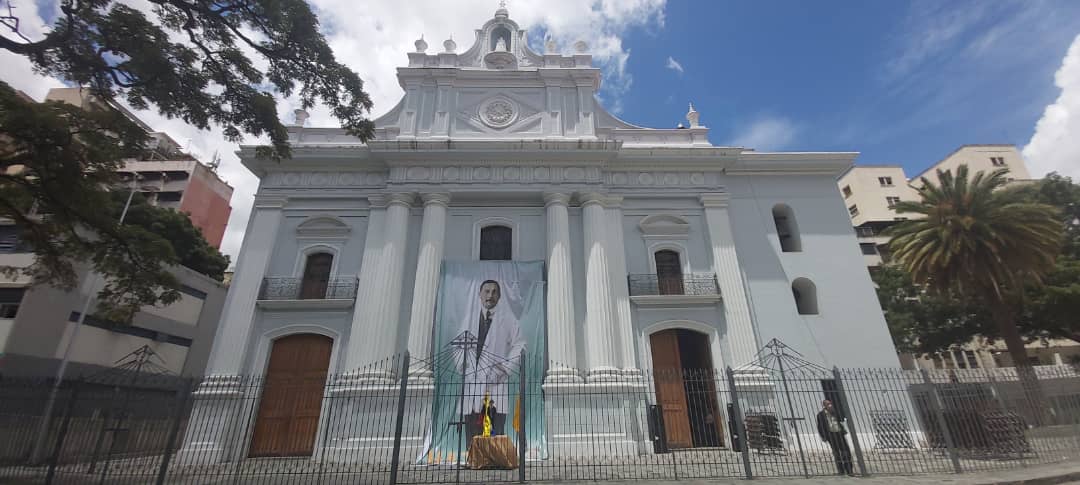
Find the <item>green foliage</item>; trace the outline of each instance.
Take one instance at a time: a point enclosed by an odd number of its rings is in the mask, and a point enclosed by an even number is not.
[[[887,265],[875,269],[871,274],[891,334],[898,351],[919,354],[934,354],[967,343],[975,335],[993,334],[994,330],[984,309],[977,305],[965,304],[963,299],[955,298],[949,295],[925,294],[904,270],[895,266]]]
[[[61,0],[59,17],[45,37],[31,40],[15,29],[0,37],[0,48],[30,59],[36,71],[85,88],[105,106],[120,99],[138,109],[150,108],[203,129],[218,124],[229,141],[238,142],[245,134],[270,139],[270,146],[258,148],[257,155],[277,160],[290,155],[286,129],[278,118],[274,94],[295,98],[306,109],[319,102],[328,106],[347,132],[365,141],[373,136],[374,124],[366,117],[373,105],[358,75],[337,61],[319,30],[318,20],[304,0],[227,0],[219,3],[196,0],[148,0],[153,9],[147,14],[120,0]],[[219,279],[229,261],[207,244],[182,214],[152,209],[136,199],[126,225],[116,224],[122,206],[108,189],[118,183],[115,173],[124,160],[142,154],[148,135],[117,111],[106,109],[85,110],[57,103],[36,104],[20,99],[8,85],[0,82],[0,217],[11,219],[20,229],[20,237],[34,249],[35,263],[26,270],[36,282],[71,289],[77,284],[78,271],[87,266],[105,277],[106,285],[99,295],[99,315],[112,321],[126,321],[140,306],[168,304],[179,297],[177,281],[167,269],[180,263]],[[6,268],[9,275],[19,270]]]
[[[921,178],[920,201],[898,203],[896,212],[918,214],[922,217],[899,223],[886,233],[892,237],[889,244],[900,275],[882,279],[887,287],[898,286],[908,293],[925,290],[915,304],[905,304],[889,297],[889,289],[878,290],[896,341],[909,350],[930,352],[965,343],[977,335],[1004,339],[1014,362],[1027,362],[1022,331],[1030,338],[1034,331],[1031,322],[1068,309],[1059,299],[1048,298],[1042,282],[1067,281],[1072,275],[1058,272],[1065,225],[1062,218],[1066,211],[1055,208],[1074,189],[1057,179],[1027,187],[1004,189],[1006,169],[969,176],[967,165],[960,165],[955,176],[949,171],[937,171],[938,184]],[[1023,301],[1032,299],[1027,293],[1033,291],[1043,293],[1038,317]]]
[[[70,289],[78,285],[76,264],[89,264],[97,271],[108,276],[106,285],[99,295],[102,300],[101,312],[114,320],[125,321],[143,304],[167,304],[179,297],[176,279],[161,266],[175,261],[169,241],[134,226],[121,226],[109,208],[114,204],[107,188],[117,182],[115,172],[122,158],[134,156],[143,150],[146,136],[141,129],[118,113],[110,110],[84,110],[61,103],[36,104],[18,97],[8,85],[0,82],[0,168],[0,216],[13,220],[20,230],[20,239],[32,247],[36,257],[34,263],[24,270],[35,282]],[[18,270],[5,267],[9,276]]]
[[[910,273],[914,281],[932,291],[942,293],[951,291],[958,295],[1002,302],[1006,291],[1018,289],[1028,280],[1038,280],[1051,269],[1060,250],[1063,230],[1057,211],[1051,206],[1026,201],[1013,191],[995,191],[1005,185],[1007,168],[988,173],[980,172],[969,178],[968,166],[960,165],[955,176],[949,171],[937,170],[938,184],[933,184],[924,177],[918,190],[922,201],[902,201],[896,207],[897,213],[919,214],[923,216],[905,221],[891,228],[888,233],[892,238],[889,245],[895,261]]]
[[[320,30],[316,16],[304,0],[232,0],[208,2],[199,0],[148,0],[153,6],[153,19],[118,0],[62,0],[61,14],[45,38],[23,42],[0,36],[0,48],[28,57],[38,71],[84,87],[100,98],[110,100],[121,97],[138,110],[154,106],[161,113],[204,129],[215,123],[223,127],[227,140],[237,142],[245,134],[270,137],[271,145],[260,150],[260,155],[276,159],[289,156],[287,133],[278,116],[271,90],[286,96],[295,96],[306,109],[320,101],[329,107],[348,132],[366,141],[373,135],[374,125],[366,116],[373,105],[358,75],[336,60]],[[266,62],[266,69],[259,69],[247,55],[252,51]]]
[[[176,263],[219,281],[223,280],[225,271],[229,265],[230,259],[208,243],[199,229],[194,226],[187,215],[172,209],[153,206],[148,203],[142,195],[137,193],[132,198],[130,206],[124,220],[124,225],[137,227],[170,243]],[[115,218],[119,218],[128,194],[122,186],[112,193],[111,213]]]

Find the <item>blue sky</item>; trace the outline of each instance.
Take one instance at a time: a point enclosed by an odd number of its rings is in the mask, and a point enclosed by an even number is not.
[[[648,126],[672,126],[682,120],[687,101],[693,101],[716,144],[751,139],[765,142],[758,149],[860,151],[859,164],[901,164],[913,176],[964,143],[1012,143],[1024,148],[1045,108],[1061,93],[1052,81],[1072,40],[1080,33],[1080,2],[938,1],[840,1],[812,2],[767,0],[750,2],[669,2],[665,7],[663,24],[631,29],[623,36],[623,47],[630,51],[626,69],[633,79],[629,90],[621,95],[622,118]],[[681,66],[683,72],[667,67],[669,56]]]
[[[543,36],[550,34],[567,53],[575,40],[585,40],[604,75],[601,102],[628,122],[651,127],[672,127],[683,120],[690,100],[695,104],[714,144],[747,146],[758,150],[859,151],[859,164],[901,164],[912,177],[962,144],[1009,143],[1022,148],[1030,170],[1037,176],[1055,169],[1080,180],[1080,0],[821,0],[507,0],[511,18],[529,31],[533,50],[543,51]],[[338,59],[359,73],[376,104],[373,118],[393,107],[402,95],[395,73],[422,34],[436,53],[450,36],[463,51],[472,43],[474,30],[493,16],[498,0],[309,0]],[[236,144],[226,142],[219,127],[204,132],[150,110],[138,113],[151,127],[167,132],[203,161],[221,154],[220,175],[234,187],[233,209],[222,250],[236,256],[259,180],[238,163]],[[0,78],[38,99],[62,81],[35,75],[26,60],[0,49]],[[30,37],[41,36],[56,13],[56,0],[12,0]],[[324,106],[311,109],[310,126],[338,125]],[[288,123],[296,101],[279,97],[279,113]],[[153,6],[145,0],[123,0],[148,13]]]

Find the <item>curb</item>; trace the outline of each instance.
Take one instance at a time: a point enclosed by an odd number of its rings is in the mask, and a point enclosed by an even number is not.
[[[1069,482],[1080,481],[1080,471],[1074,472],[1019,480],[1003,481],[987,482],[983,485],[1056,485]]]

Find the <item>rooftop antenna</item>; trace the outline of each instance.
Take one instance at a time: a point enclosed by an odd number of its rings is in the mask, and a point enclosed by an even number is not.
[[[211,170],[216,172],[221,163],[221,159],[218,150],[215,150],[212,156],[212,158],[208,165]]]

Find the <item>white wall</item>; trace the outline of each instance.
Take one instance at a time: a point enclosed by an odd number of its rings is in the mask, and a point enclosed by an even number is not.
[[[747,176],[730,178],[733,197],[730,208],[739,260],[747,279],[760,344],[776,338],[803,354],[805,358],[824,366],[895,367],[899,365],[894,347],[841,197],[835,189],[836,180],[828,176]],[[788,204],[794,212],[802,243],[802,252],[781,253],[771,213],[772,206],[779,203]],[[816,283],[819,315],[798,315],[792,294],[791,282],[801,276]]]

